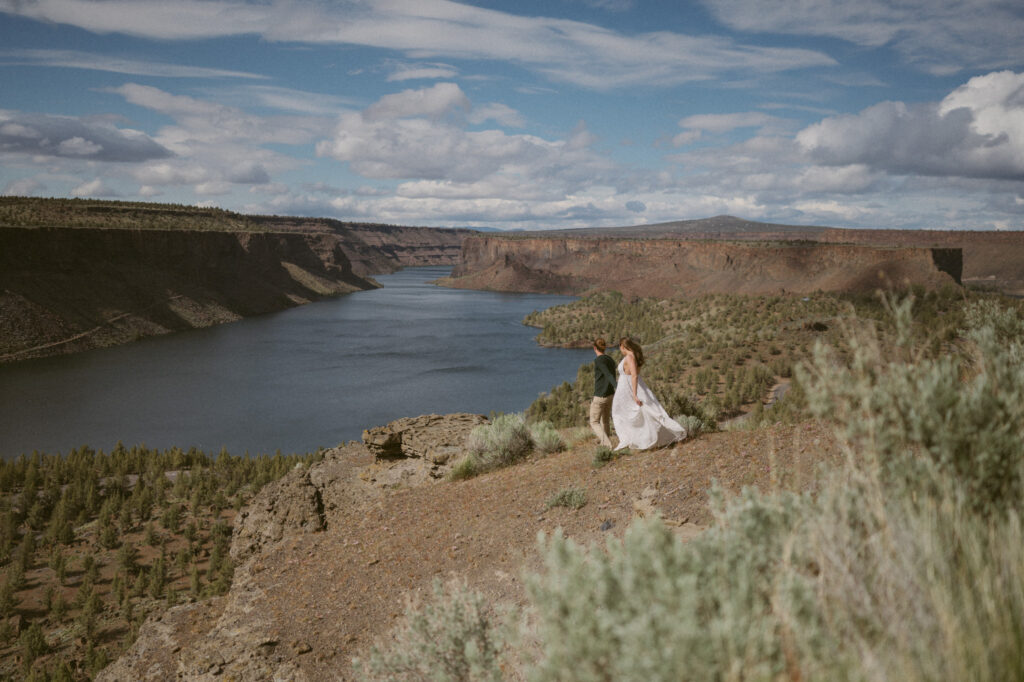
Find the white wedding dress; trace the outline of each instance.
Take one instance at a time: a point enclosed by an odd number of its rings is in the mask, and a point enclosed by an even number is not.
[[[631,377],[623,372],[623,359],[618,366],[617,384],[612,403],[612,421],[619,440],[616,450],[628,448],[643,450],[648,448],[661,447],[686,438],[686,429],[671,418],[645,383],[642,377],[638,377],[637,396],[644,405],[638,406],[633,398],[631,386]]]

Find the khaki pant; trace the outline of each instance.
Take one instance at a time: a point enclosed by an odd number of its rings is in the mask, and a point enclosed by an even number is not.
[[[610,438],[611,412],[613,395],[605,397],[594,397],[591,403],[589,419],[589,425],[602,445],[610,448],[612,445]]]

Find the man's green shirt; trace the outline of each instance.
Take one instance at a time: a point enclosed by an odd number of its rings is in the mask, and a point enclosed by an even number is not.
[[[602,354],[595,359],[594,364],[594,397],[606,397],[612,395],[615,391],[616,386],[615,375],[615,365],[613,359],[606,354]]]

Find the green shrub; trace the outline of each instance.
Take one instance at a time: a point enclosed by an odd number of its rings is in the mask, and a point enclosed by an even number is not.
[[[954,355],[930,360],[911,344],[912,328],[910,314],[913,298],[899,303],[887,301],[895,321],[896,346],[904,350],[896,360],[884,356],[876,334],[858,334],[850,337],[851,359],[849,368],[839,366],[831,349],[818,345],[813,367],[800,372],[813,414],[837,419],[850,451],[860,457],[876,458],[887,476],[921,494],[928,478],[923,470],[929,463],[961,483],[961,490],[979,510],[1000,511],[1020,500],[1024,490],[1020,464],[1024,459],[1024,343],[1019,335],[1022,326],[1018,323],[1016,341],[1009,338],[1015,327],[998,308],[987,305],[970,308],[967,315],[977,326],[965,332],[975,345],[974,376],[963,382],[964,367]]]
[[[561,435],[549,421],[542,421],[534,423],[529,426],[529,430],[532,441],[536,449],[546,454],[562,451],[566,449],[566,444]]]
[[[685,428],[687,438],[693,438],[700,434],[704,429],[704,420],[697,416],[684,414],[673,418],[675,421]]]
[[[495,418],[491,423],[475,427],[468,437],[466,446],[470,456],[474,459],[477,471],[482,472],[510,465],[523,457],[533,449],[532,437],[522,414],[504,414]]]
[[[448,479],[454,481],[463,480],[474,477],[480,472],[477,467],[475,456],[468,455],[454,465],[447,475]]]
[[[468,589],[465,583],[453,582],[446,586],[435,580],[432,599],[420,605],[410,602],[407,606],[404,622],[393,630],[388,640],[373,647],[367,661],[354,660],[356,675],[364,680],[430,680],[441,682],[499,681],[503,679],[500,663],[500,655],[510,633],[500,615],[495,615],[482,595]]]
[[[572,487],[560,491],[549,498],[546,507],[550,509],[557,506],[573,509],[579,509],[585,506],[587,500],[586,491],[580,488]]]
[[[591,464],[596,468],[600,467],[616,459],[619,453],[607,446],[599,446],[596,450]]]

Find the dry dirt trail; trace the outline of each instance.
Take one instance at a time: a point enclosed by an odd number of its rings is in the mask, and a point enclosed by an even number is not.
[[[461,576],[491,600],[523,604],[522,571],[539,567],[537,535],[558,528],[579,543],[602,543],[610,535],[620,536],[635,516],[656,510],[685,536],[695,535],[711,521],[706,492],[715,478],[731,491],[745,487],[802,489],[812,484],[818,463],[838,456],[829,428],[816,423],[707,434],[669,448],[625,456],[597,469],[591,464],[596,445],[592,439],[562,453],[531,457],[517,465],[461,482],[438,481],[397,488],[378,487],[385,468],[362,444],[353,443],[333,451],[311,470],[294,472],[258,495],[247,514],[254,536],[237,530],[232,551],[241,561],[228,597],[171,609],[159,621],[147,623],[132,649],[97,679],[249,680],[254,679],[327,680],[352,679],[351,657],[362,654],[398,621],[408,595],[429,591],[434,579]],[[581,509],[546,508],[549,497],[571,486],[586,490],[587,502]]]

